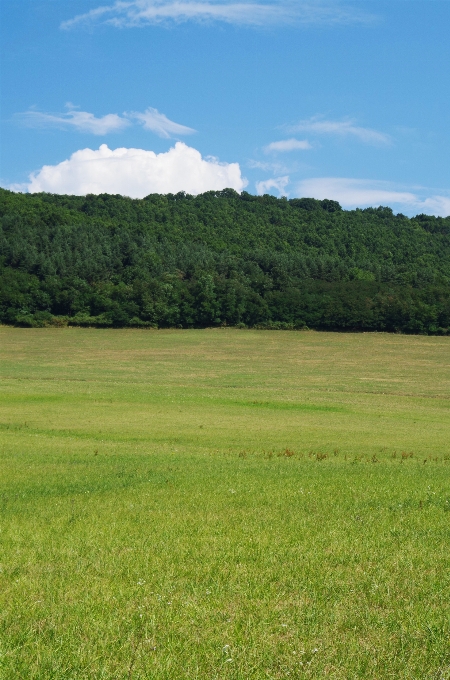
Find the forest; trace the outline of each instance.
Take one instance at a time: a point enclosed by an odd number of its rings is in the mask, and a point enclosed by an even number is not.
[[[195,328],[218,326],[349,331],[380,331],[428,334],[450,334],[450,219],[425,215],[409,218],[386,207],[345,210],[335,201],[306,198],[292,199],[236,193],[232,188],[193,196],[185,194],[150,195],[140,200],[109,194],[80,196],[41,194],[19,194],[0,188],[0,323],[29,327],[77,325],[102,327]]]

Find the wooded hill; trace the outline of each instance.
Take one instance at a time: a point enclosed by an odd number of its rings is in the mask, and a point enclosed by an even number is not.
[[[116,195],[65,196],[46,194],[18,194],[0,189],[0,322],[26,326],[65,325],[164,327],[196,327],[232,325],[274,328],[310,328],[334,330],[382,330],[415,333],[450,333],[450,219],[419,215],[412,220],[385,207],[344,211],[336,201],[255,196],[230,190],[208,192],[196,197],[184,194],[150,195],[141,201]]]

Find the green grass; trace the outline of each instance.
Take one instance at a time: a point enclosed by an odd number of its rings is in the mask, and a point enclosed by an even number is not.
[[[450,678],[450,338],[223,330],[159,331],[0,328],[1,391],[0,396],[0,602],[0,677],[4,680],[199,680],[305,678],[443,680]]]

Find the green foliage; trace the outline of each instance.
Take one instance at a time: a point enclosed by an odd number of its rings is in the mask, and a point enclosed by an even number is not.
[[[307,198],[287,200],[267,195],[257,197],[228,189],[208,192],[195,197],[185,194],[151,195],[140,201],[116,195],[63,196],[46,194],[22,195],[0,189],[0,322],[32,326],[60,323],[104,326],[201,327],[219,325],[273,325],[327,329],[380,330],[448,334],[450,325],[450,219],[419,215],[411,220],[385,207],[344,211],[336,201]]]

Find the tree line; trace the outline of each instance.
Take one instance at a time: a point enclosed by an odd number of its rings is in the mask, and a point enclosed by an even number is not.
[[[344,211],[336,201],[305,198],[291,199],[239,194],[230,189],[193,196],[183,193],[162,195],[152,194],[141,200],[114,195],[69,196],[46,194],[20,194],[0,189],[0,322],[22,326],[71,325],[107,327],[177,327],[188,328],[224,325],[290,329],[307,327],[326,330],[364,330],[438,334],[450,334],[450,218],[419,215],[411,219],[386,207]]]

